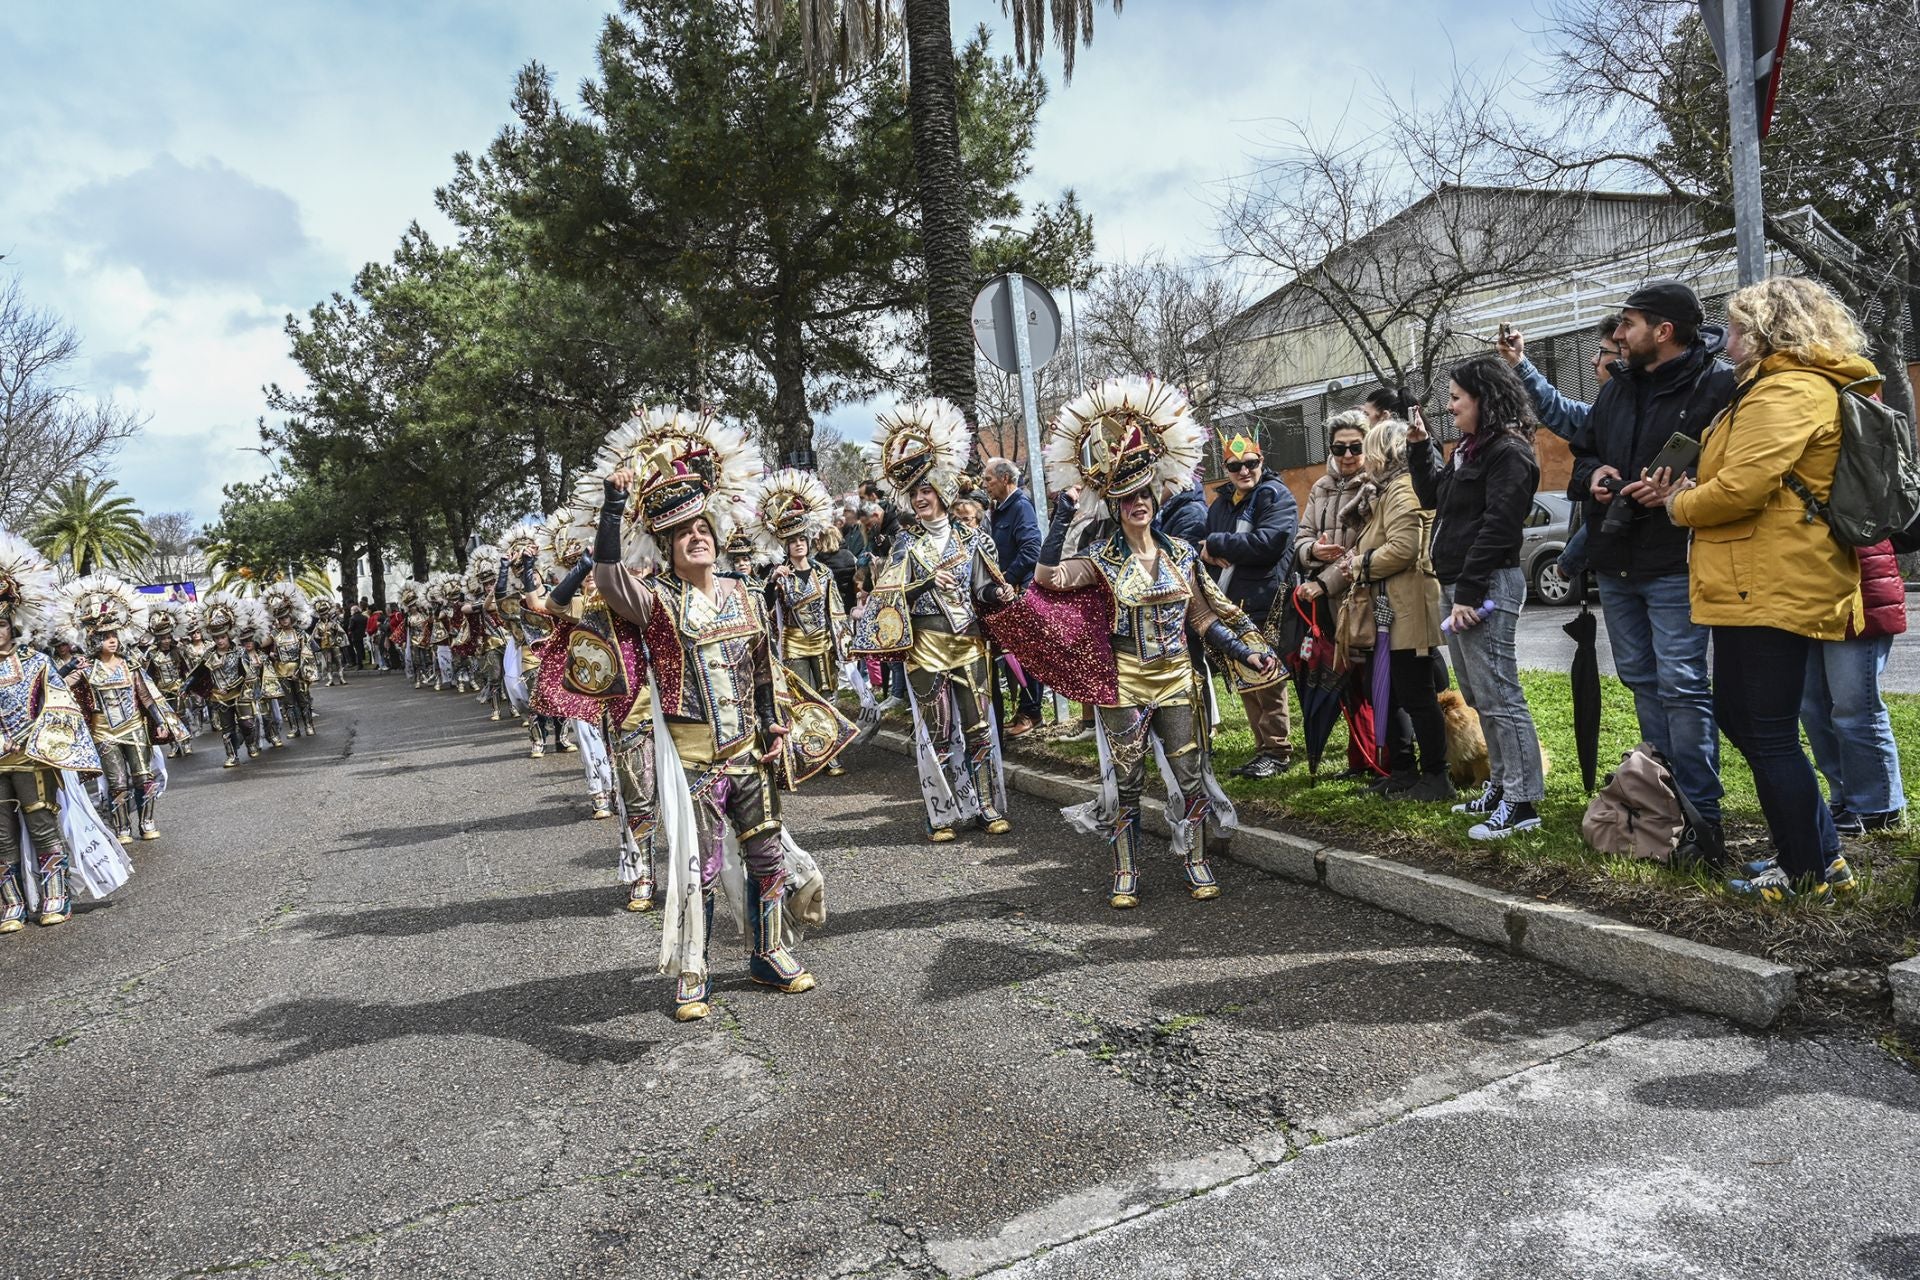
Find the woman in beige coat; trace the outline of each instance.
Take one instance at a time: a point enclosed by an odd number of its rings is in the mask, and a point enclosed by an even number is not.
[[[1775,853],[1754,863],[1729,887],[1775,903],[1799,893],[1822,897],[1851,892],[1856,886],[1817,780],[1801,745],[1798,719],[1811,643],[1843,639],[1859,590],[1858,556],[1837,541],[1785,479],[1791,475],[1822,504],[1831,494],[1840,449],[1839,398],[1844,387],[1877,390],[1880,375],[1862,354],[1867,339],[1845,306],[1826,287],[1802,278],[1776,278],[1742,289],[1729,300],[1729,351],[1738,363],[1739,383],[1732,406],[1710,426],[1702,443],[1697,482],[1657,472],[1624,491],[1646,506],[1665,505],[1674,523],[1694,529],[1690,563],[1692,620],[1713,629],[1715,714],[1721,729],[1749,762]]]
[[[1384,793],[1422,801],[1450,801],[1455,793],[1447,774],[1445,727],[1434,689],[1432,653],[1444,640],[1440,630],[1440,591],[1428,560],[1433,514],[1421,507],[1407,471],[1407,424],[1389,419],[1368,430],[1363,455],[1371,492],[1365,507],[1366,522],[1356,544],[1322,576],[1335,599],[1350,590],[1363,590],[1390,608],[1388,655],[1374,654],[1373,661],[1389,661],[1391,682],[1391,775],[1379,789]],[[1300,588],[1310,597],[1324,589],[1320,580]]]

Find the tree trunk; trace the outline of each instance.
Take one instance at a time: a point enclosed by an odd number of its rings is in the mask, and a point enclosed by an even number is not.
[[[430,556],[424,530],[419,521],[410,521],[406,528],[412,572],[415,581],[424,581],[430,572]]]
[[[357,602],[359,594],[358,564],[356,554],[357,548],[352,542],[343,542],[336,552],[340,567],[340,589],[343,611],[349,609]]]
[[[958,101],[948,0],[905,0],[904,16],[909,54],[909,102],[927,278],[929,382],[933,393],[956,403],[971,423],[975,418],[977,393],[970,314],[975,284],[958,136]]]
[[[368,539],[367,546],[367,555],[373,600],[378,605],[383,605],[389,598],[386,591],[384,557],[378,535]]]
[[[791,465],[795,452],[812,449],[813,425],[808,405],[806,376],[807,370],[804,333],[800,319],[784,303],[775,318],[772,339],[774,395],[772,444],[774,456],[770,461],[776,466]],[[793,290],[782,289],[782,300],[794,297]]]
[[[530,443],[539,510],[544,513],[553,511],[560,505],[555,488],[547,422],[543,412],[537,409],[532,412]]]

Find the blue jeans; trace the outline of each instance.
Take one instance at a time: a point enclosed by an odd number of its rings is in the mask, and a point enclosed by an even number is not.
[[[1857,815],[1872,816],[1897,812],[1906,808],[1898,749],[1877,680],[1891,653],[1893,636],[1811,643],[1805,689],[1799,713],[1818,770],[1827,780],[1832,803]]]
[[[1721,727],[1749,764],[1780,867],[1795,880],[1819,874],[1841,847],[1827,804],[1821,798],[1818,779],[1801,745],[1799,717],[1813,640],[1774,627],[1713,627],[1714,697]]]
[[[1707,823],[1720,824],[1723,789],[1719,775],[1719,742],[1708,661],[1710,630],[1692,622],[1687,573],[1648,579],[1626,579],[1602,575],[1598,587],[1617,676],[1634,695],[1639,732],[1668,762],[1679,788]]]
[[[1490,582],[1491,596],[1497,607],[1491,616],[1463,633],[1449,633],[1448,648],[1464,699],[1479,713],[1488,751],[1490,781],[1501,789],[1503,799],[1515,802],[1537,802],[1544,798],[1544,779],[1538,735],[1518,676],[1516,630],[1527,589],[1524,571],[1517,567],[1495,570]],[[1453,584],[1442,584],[1443,609],[1450,609],[1454,602]],[[1482,601],[1460,601],[1477,607]]]

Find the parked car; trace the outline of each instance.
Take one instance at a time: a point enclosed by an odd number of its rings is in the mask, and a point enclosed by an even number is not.
[[[1543,491],[1536,495],[1524,528],[1521,558],[1529,586],[1530,601],[1537,603],[1559,605],[1575,599],[1575,585],[1559,570],[1558,559],[1570,536],[1573,513],[1572,504],[1564,493]]]

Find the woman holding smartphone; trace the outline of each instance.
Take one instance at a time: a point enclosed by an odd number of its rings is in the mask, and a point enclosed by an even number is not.
[[[1530,400],[1515,374],[1497,355],[1476,357],[1453,367],[1448,406],[1463,439],[1443,463],[1417,407],[1408,435],[1410,475],[1422,506],[1436,510],[1431,562],[1441,588],[1448,647],[1465,698],[1480,714],[1488,751],[1489,781],[1481,797],[1455,807],[1455,811],[1482,818],[1468,833],[1474,840],[1496,840],[1540,828],[1537,803],[1544,798],[1544,779],[1538,737],[1518,674],[1515,632],[1528,587],[1520,562],[1524,523],[1539,482],[1539,467],[1532,443],[1535,421]]]

